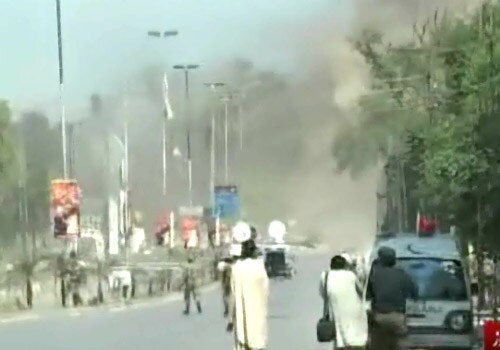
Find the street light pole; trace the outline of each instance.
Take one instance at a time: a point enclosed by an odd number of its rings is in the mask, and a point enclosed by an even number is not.
[[[64,87],[63,55],[62,38],[61,10],[61,0],[56,0],[57,31],[58,37],[58,48],[59,70],[59,99],[61,115],[61,130],[63,165],[63,176],[66,180],[68,177],[67,151],[66,128],[66,121],[64,101],[63,95]]]
[[[224,146],[225,168],[225,183],[228,184],[229,182],[229,156],[228,151],[229,147],[228,142],[229,133],[228,126],[228,117],[229,101],[231,100],[231,96],[232,95],[228,94],[224,96],[222,100],[224,104]]]
[[[130,241],[129,236],[130,230],[129,223],[130,219],[129,196],[129,146],[128,123],[128,102],[129,86],[128,81],[125,83],[123,103],[124,113],[123,136],[123,142],[120,143],[123,149],[123,176],[124,182],[122,187],[122,191],[123,195],[121,197],[125,200],[123,201],[124,209],[122,214],[123,226],[123,233],[125,237],[125,259],[128,266],[129,260],[129,247]],[[119,141],[121,141],[118,137],[113,137]]]
[[[216,174],[215,154],[216,134],[216,109],[215,106],[212,110],[211,123],[210,160],[210,195],[212,208],[215,208],[215,199],[214,194]],[[212,82],[208,83],[205,83],[205,86],[209,87],[213,93],[217,94],[218,88],[223,87],[225,84],[221,82]]]
[[[186,108],[187,124],[186,133],[187,149],[188,171],[188,177],[189,205],[192,206],[193,204],[193,181],[192,166],[191,143],[191,106],[189,84],[189,71],[199,68],[199,64],[188,64],[186,65],[174,65],[173,67],[174,69],[183,70],[184,74],[185,84],[185,94]]]
[[[167,194],[167,153],[168,155],[167,146],[167,112],[165,111],[163,120],[162,125],[162,181],[163,195],[166,196]],[[178,30],[169,30],[164,32],[156,31],[148,31],[148,36],[152,38],[166,38],[173,37],[178,35]]]

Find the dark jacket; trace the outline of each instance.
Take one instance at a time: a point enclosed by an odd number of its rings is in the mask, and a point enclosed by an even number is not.
[[[418,291],[417,287],[413,282],[408,274],[403,270],[395,266],[396,259],[396,255],[393,249],[385,247],[381,247],[378,252],[378,258],[374,263],[369,278],[368,283],[367,298],[371,299],[372,307],[372,311],[376,313],[388,313],[392,312],[405,313],[406,309],[406,299],[417,299],[418,295]]]

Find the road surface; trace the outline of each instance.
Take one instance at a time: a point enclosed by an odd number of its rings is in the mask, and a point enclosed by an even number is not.
[[[226,321],[223,317],[222,302],[219,289],[213,289],[202,296],[204,311],[202,315],[193,314],[187,317],[182,315],[183,307],[181,300],[132,307],[74,310],[64,310],[41,315],[27,314],[22,318],[3,321],[0,325],[0,349],[31,350],[109,350],[113,349],[128,350],[199,350],[220,350],[233,348],[233,340],[231,335],[225,332]],[[322,269],[328,266],[329,260],[327,256],[299,256],[297,263],[298,274],[290,281],[271,281],[270,312],[269,316],[270,330],[269,349],[306,350],[330,349],[330,347],[318,344],[315,338],[315,325],[321,313],[321,302],[318,295],[318,277]]]

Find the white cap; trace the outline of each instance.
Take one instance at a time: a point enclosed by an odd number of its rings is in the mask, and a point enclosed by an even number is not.
[[[269,224],[268,231],[269,236],[274,239],[277,243],[283,243],[284,241],[284,237],[286,234],[287,228],[286,230],[286,225],[282,222],[278,220],[274,220]]]
[[[251,229],[250,227],[247,223],[240,221],[232,228],[232,234],[233,240],[239,243],[242,243],[250,239],[251,239]]]

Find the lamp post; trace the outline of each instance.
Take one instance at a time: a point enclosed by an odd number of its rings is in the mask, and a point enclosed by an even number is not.
[[[192,206],[193,204],[193,181],[192,166],[191,143],[191,105],[189,85],[189,72],[196,69],[200,67],[198,64],[180,64],[172,66],[175,69],[184,71],[185,91],[185,102],[187,122],[186,134],[187,148],[188,172],[188,177],[189,205]]]
[[[210,158],[210,196],[213,209],[215,205],[214,190],[215,186],[216,170],[215,159],[216,127],[216,108],[212,108],[211,125]],[[225,83],[219,82],[209,82],[204,84],[209,88],[212,93],[217,94],[219,88],[225,86]]]
[[[162,181],[163,195],[166,196],[167,192],[167,121],[168,117],[167,115],[167,111],[165,111],[162,126]],[[149,38],[157,39],[174,37],[178,35],[178,30],[169,30],[162,32],[161,31],[149,30],[147,34]]]
[[[66,121],[64,101],[63,95],[64,87],[63,53],[62,33],[61,14],[61,0],[56,0],[57,31],[58,39],[58,51],[59,73],[59,96],[61,128],[62,151],[63,163],[63,176],[66,180],[68,177],[68,166],[67,151],[66,128]]]
[[[228,94],[224,95],[222,99],[222,101],[224,104],[224,156],[225,178],[225,183],[228,184],[229,182],[229,149],[228,140],[229,134],[228,125],[229,103],[232,99],[232,95],[228,93]]]

